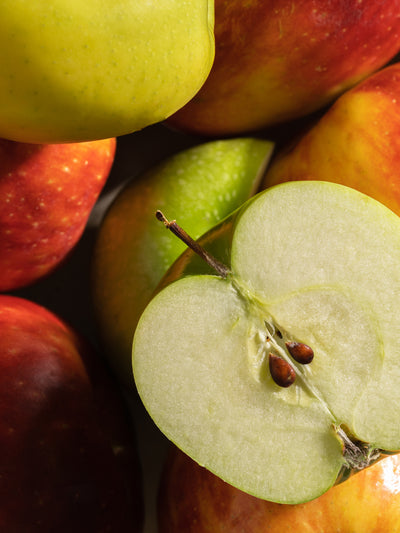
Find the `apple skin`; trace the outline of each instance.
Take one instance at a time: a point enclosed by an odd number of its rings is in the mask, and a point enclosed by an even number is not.
[[[86,141],[123,135],[163,120],[190,100],[200,87],[210,71],[214,56],[214,0],[198,0],[194,2],[183,2],[179,0],[118,0],[100,3],[96,0],[56,0],[50,5],[44,0],[28,3],[24,0],[2,0],[0,7],[0,137],[28,143],[56,143]]]
[[[53,313],[42,306],[23,298],[0,295],[0,492],[1,496],[0,517],[0,530],[15,533],[26,531],[55,532],[140,532],[143,518],[142,485],[141,472],[133,427],[123,399],[99,357],[73,329]]]
[[[215,60],[209,76],[201,89],[190,102],[171,117],[168,122],[181,130],[212,136],[239,134],[267,127],[301,117],[323,107],[344,91],[391,60],[399,52],[400,16],[400,0],[361,2],[357,0],[302,0],[255,0],[248,2],[241,0],[215,0],[215,33],[216,51]]]
[[[400,455],[388,456],[336,486],[318,498],[304,504],[290,505],[280,504],[258,499],[231,486],[196,463],[186,455],[173,446],[167,458],[159,489],[158,504],[159,533],[221,533],[229,531],[231,533],[280,533],[284,532],[291,533],[400,533]]]
[[[44,145],[20,143],[2,139],[0,145],[0,292],[11,291],[31,284],[49,274],[63,262],[80,238],[83,232],[91,211],[108,177],[115,157],[116,139],[111,138],[97,141],[78,143]]]
[[[257,190],[273,149],[272,142],[254,138],[247,137],[212,141],[190,147],[167,158],[127,184],[116,197],[101,222],[93,252],[91,273],[93,302],[99,334],[106,354],[121,383],[129,388],[134,387],[131,356],[133,335],[138,321],[159,283],[168,269],[186,247],[179,239],[168,232],[155,217],[156,209],[164,209],[168,216],[178,219],[192,237],[197,238],[235,210]]]
[[[280,182],[295,180],[320,180],[340,183],[355,188],[379,201],[400,215],[400,62],[380,70],[342,95],[323,115],[317,123],[292,144],[277,153],[266,174],[262,185],[264,189]]]

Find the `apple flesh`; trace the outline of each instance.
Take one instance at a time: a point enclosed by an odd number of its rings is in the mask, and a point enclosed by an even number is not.
[[[0,291],[11,291],[31,284],[48,275],[63,262],[79,240],[84,230],[91,211],[101,192],[108,177],[115,157],[116,138],[82,143],[39,145],[0,140]]]
[[[58,317],[44,307],[22,298],[0,295],[0,443],[1,465],[0,489],[1,497],[0,530],[5,531],[76,532],[99,531],[140,532],[143,518],[141,476],[135,437],[131,420],[119,391],[109,376],[103,363],[80,336]]]
[[[198,93],[169,119],[170,124],[185,131],[214,136],[238,134],[267,127],[303,116],[328,104],[344,91],[383,66],[399,52],[400,18],[398,0],[361,2],[357,0],[307,0],[299,1],[277,0],[257,0],[250,2],[242,0],[215,0],[215,60],[209,76]]]
[[[96,0],[58,0],[50,5],[47,1],[2,0],[0,10],[0,69],[1,73],[0,94],[0,137],[28,143],[56,143],[85,141],[118,136],[135,131],[165,119],[192,98],[208,75],[214,58],[214,0],[197,0],[193,2],[182,2],[178,0],[164,0],[144,2],[137,0],[118,0],[100,3]]]
[[[101,223],[93,253],[92,268],[92,292],[99,333],[111,363],[121,381],[130,387],[134,386],[132,373],[131,354],[133,334],[140,316],[161,279],[169,267],[186,247],[171,235],[161,232],[155,216],[156,209],[169,205],[184,223],[186,228],[197,238],[237,208],[257,190],[272,152],[273,144],[267,141],[250,138],[241,138],[209,142],[191,147],[168,158],[137,179],[132,180],[117,196]]]
[[[381,70],[342,95],[311,129],[294,142],[277,153],[268,170],[263,181],[264,188],[286,181],[295,180],[320,180],[340,183],[354,188],[378,200],[400,215],[400,64],[395,64]]]
[[[373,532],[380,533],[400,533],[400,455],[395,455],[387,457],[335,487],[313,501],[296,505],[283,505],[255,498],[231,486],[196,463],[174,447],[168,456],[159,490],[158,513],[159,533],[220,533],[224,532],[239,533],[245,532],[250,533],[280,533],[284,531],[288,533],[357,533]]]
[[[398,359],[400,332],[398,292],[400,288],[400,218],[380,203],[353,189],[336,184],[304,181],[287,183],[271,188],[256,196],[201,240],[204,248],[227,264],[226,274],[198,273],[199,266],[189,253],[184,254],[171,269],[168,280],[177,279],[161,289],[144,311],[136,330],[133,345],[133,367],[136,384],[144,405],[156,424],[166,436],[193,459],[235,487],[260,498],[283,503],[298,503],[313,499],[329,489],[345,471],[359,470],[374,462],[383,450],[400,450],[400,396]],[[281,387],[272,377],[267,364],[270,353],[278,356],[295,370],[296,378],[290,388]],[[312,347],[315,357],[309,365],[297,363],[285,345],[292,340]]]

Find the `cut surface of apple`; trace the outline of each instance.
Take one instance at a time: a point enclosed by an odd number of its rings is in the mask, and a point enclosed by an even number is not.
[[[348,187],[324,182],[290,182],[271,188],[256,196],[239,209],[224,226],[231,238],[218,237],[224,247],[229,240],[230,261],[227,277],[211,274],[187,275],[163,288],[148,305],[139,322],[133,345],[133,370],[139,393],[146,408],[163,433],[193,459],[232,485],[260,498],[285,503],[297,503],[315,498],[332,486],[345,471],[362,469],[376,460],[382,450],[392,451],[400,449],[400,318],[400,218],[382,204]],[[271,377],[269,363],[271,353],[295,370],[295,382],[284,387]],[[293,341],[312,349],[315,357],[310,364],[298,363],[291,355],[287,343]],[[202,241],[205,248],[214,238],[211,231]],[[179,261],[172,268],[180,272]]]

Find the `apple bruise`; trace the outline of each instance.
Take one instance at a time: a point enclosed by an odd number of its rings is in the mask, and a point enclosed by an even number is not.
[[[268,366],[270,377],[279,388],[286,389],[294,384],[297,376],[300,381],[300,388],[296,390],[296,395],[300,395],[302,390],[314,397],[320,402],[328,413],[332,421],[332,428],[342,444],[344,462],[336,483],[344,481],[355,472],[362,470],[385,456],[383,451],[353,437],[350,430],[338,421],[326,402],[307,378],[307,367],[314,359],[314,351],[309,345],[297,340],[280,326],[276,325],[274,319],[270,316],[263,319],[264,329],[254,325],[254,330],[249,333],[248,351],[254,378],[258,381],[262,381],[266,366]],[[248,299],[254,306],[254,317],[263,313],[266,309],[260,309],[260,303],[253,299],[246,288],[233,277],[230,269],[213,256],[179,226],[175,220],[169,221],[161,211],[157,210],[155,214],[157,219],[169,230],[205,261],[223,279],[230,278],[232,285],[239,294],[247,294]],[[268,364],[265,363],[267,359],[268,352]],[[257,318],[254,323],[259,323]]]

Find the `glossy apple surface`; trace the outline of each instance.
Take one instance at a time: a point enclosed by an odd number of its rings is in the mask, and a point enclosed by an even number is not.
[[[108,177],[115,157],[116,139],[112,138],[92,142],[46,145],[27,144],[0,139],[0,291],[9,291],[26,286],[48,275],[64,261],[81,236],[91,211]]]
[[[400,215],[400,64],[397,63],[381,70],[342,95],[312,128],[291,145],[277,153],[267,172],[263,184],[263,188],[289,180],[321,180],[341,183],[359,190],[383,203]]]
[[[296,505],[283,505],[258,499],[232,487],[193,461],[177,449],[173,449],[168,457],[159,491],[158,517],[159,525],[159,533],[243,533],[283,533],[398,533],[400,529],[400,455],[389,456],[331,489],[326,493],[313,501]]]
[[[269,126],[303,116],[329,103],[342,92],[372,72],[383,66],[399,52],[400,10],[399,0],[380,1],[336,0],[294,0],[257,0],[250,2],[243,0],[215,0],[215,27],[216,57],[209,76],[201,89],[192,100],[171,118],[171,123],[184,130],[210,135],[237,134]]]
[[[204,143],[182,151],[169,157],[137,179],[133,179],[119,194],[104,217],[99,230],[92,261],[93,300],[101,338],[107,354],[120,379],[129,386],[133,385],[131,351],[134,330],[142,312],[149,301],[157,285],[171,264],[185,250],[185,245],[162,228],[154,215],[157,209],[166,209],[182,220],[189,231],[197,237],[212,227],[247,200],[258,188],[273,148],[272,142],[251,138],[241,138]]]
[[[115,383],[111,381],[103,363],[91,349],[69,326],[48,310],[25,299],[2,295],[0,299],[0,462],[1,471],[0,484],[1,503],[0,530],[12,532],[28,531],[53,532],[140,532],[142,519],[141,475],[132,423]]]
[[[46,1],[3,0],[0,9],[0,102],[0,137],[24,142],[55,143],[92,140],[117,136],[135,131],[164,119],[185,104],[199,89],[209,72],[214,56],[213,24],[214,20],[213,0],[198,0],[194,2],[182,2],[178,0],[120,0],[100,3],[96,0],[56,0],[50,4]]]

